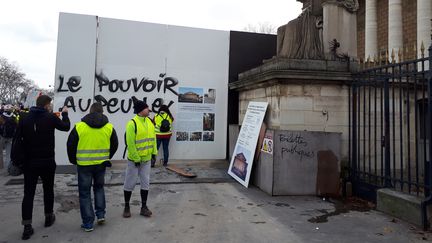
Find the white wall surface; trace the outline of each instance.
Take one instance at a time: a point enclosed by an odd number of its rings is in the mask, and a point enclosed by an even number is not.
[[[120,20],[72,14],[60,13],[56,76],[56,91],[60,82],[59,75],[70,76],[80,76],[82,89],[77,92],[56,92],[55,96],[56,109],[62,105],[66,97],[73,96],[76,104],[80,97],[86,101],[96,96],[103,97],[110,105],[104,107],[105,113],[113,124],[119,137],[119,148],[114,159],[121,159],[124,147],[123,136],[126,122],[134,116],[132,107],[128,112],[122,111],[121,107],[127,110],[130,98],[134,96],[139,99],[147,99],[148,105],[152,108],[152,103],[159,98],[166,104],[172,103],[170,109],[175,118],[173,136],[170,142],[170,159],[224,159],[226,154],[226,138],[227,114],[229,32]],[[198,111],[192,112],[196,116],[201,116],[205,113],[215,113],[214,141],[176,141],[176,131],[185,131],[185,125],[192,124],[187,121],[191,116],[189,111],[181,109],[185,105]],[[151,91],[140,88],[136,93],[132,86],[126,91],[117,90],[116,92],[109,91],[109,85],[101,85],[95,77],[95,73],[104,75],[113,86],[113,80],[123,81],[123,88],[127,87],[127,80],[136,78],[138,84],[144,78],[155,81],[170,77],[178,79],[178,85],[168,81],[174,93],[168,89],[164,93],[164,84],[158,92],[157,87]],[[206,104],[184,103],[179,106],[178,97],[179,87],[203,88],[203,90],[216,89],[216,104]],[[56,144],[57,164],[68,164],[65,145],[67,133],[56,132]],[[83,112],[78,108],[75,112],[70,110],[72,124],[79,121],[88,112]],[[201,130],[196,128],[186,132],[203,132],[201,126]],[[153,107],[157,111],[159,102]],[[166,74],[162,79],[160,73]],[[150,88],[151,84],[145,87]]]

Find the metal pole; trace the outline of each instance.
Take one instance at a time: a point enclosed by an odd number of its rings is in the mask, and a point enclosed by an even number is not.
[[[429,54],[428,58],[429,66],[427,72],[427,78],[428,86],[427,88],[428,94],[427,93],[428,100],[427,124],[425,125],[427,134],[426,138],[428,142],[428,158],[424,160],[425,162],[425,188],[426,186],[425,195],[425,200],[421,202],[422,214],[422,220],[423,228],[426,230],[429,226],[428,218],[427,213],[427,206],[432,203],[432,196],[430,192],[431,190],[431,183],[432,167],[430,162],[432,153],[432,43],[428,50],[428,54]],[[431,32],[431,41],[432,39],[432,30]],[[432,18],[431,21],[432,24]]]
[[[385,187],[391,187],[391,167],[390,162],[391,164],[390,155],[390,118],[389,89],[389,79],[385,77],[384,84],[384,125],[385,133],[384,137],[385,151]]]
[[[357,137],[357,89],[355,81],[352,85],[352,141],[352,145],[351,174],[351,182],[354,183],[354,181],[357,175],[356,176],[357,168],[357,142],[358,144]]]

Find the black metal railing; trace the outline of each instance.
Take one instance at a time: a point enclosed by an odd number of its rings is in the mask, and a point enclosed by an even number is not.
[[[371,191],[381,188],[386,187],[423,197],[429,197],[431,193],[431,175],[430,156],[432,149],[431,120],[430,116],[432,112],[431,86],[430,81],[431,73],[430,69],[432,62],[430,53],[429,57],[395,63],[394,56],[392,61],[379,66],[365,65],[366,69],[355,74],[353,83],[349,94],[350,122],[349,134],[350,148],[349,154],[350,158],[350,174],[352,182],[362,182],[364,186],[370,186]]]

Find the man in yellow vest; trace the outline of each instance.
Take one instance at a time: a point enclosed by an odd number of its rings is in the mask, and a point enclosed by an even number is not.
[[[148,116],[150,111],[148,105],[142,101],[136,101],[134,105],[134,113],[137,114],[134,118],[127,123],[126,128],[126,144],[128,153],[127,154],[128,162],[125,174],[124,191],[125,209],[124,207],[123,217],[127,218],[131,217],[130,208],[130,204],[129,204],[132,192],[139,176],[140,181],[141,191],[140,190],[142,204],[140,214],[146,217],[150,217],[152,213],[147,206],[147,200],[150,178],[150,168],[152,155],[157,155],[156,140],[155,129],[151,120]]]
[[[103,106],[99,103],[94,103],[90,108],[90,113],[83,117],[75,126],[68,137],[67,146],[68,157],[70,162],[77,165],[79,198],[82,223],[81,227],[87,232],[93,231],[93,226],[96,214],[98,224],[101,225],[105,223],[105,208],[104,179],[106,168],[111,166],[110,160],[116,152],[118,145],[118,139],[113,125],[109,123],[108,119],[103,113]],[[93,210],[91,196],[91,187],[93,185],[95,210]]]

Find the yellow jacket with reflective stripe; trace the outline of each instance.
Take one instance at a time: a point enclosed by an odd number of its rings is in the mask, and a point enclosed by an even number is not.
[[[113,125],[111,123],[107,123],[106,125],[101,128],[95,128],[91,127],[84,122],[80,122],[76,124],[76,130],[79,138],[78,142],[77,151],[77,164],[81,166],[85,166],[102,164],[105,161],[109,161],[110,151],[110,140],[113,129]]]
[[[142,117],[137,115],[133,118],[136,124],[136,135],[135,132],[135,125],[133,121],[129,121],[126,126],[126,140],[129,160],[137,163],[150,161],[152,155],[157,155],[156,140],[155,129],[151,119],[147,117]]]
[[[155,133],[158,135],[167,135],[172,134],[172,125],[173,121],[170,116],[166,113],[162,113],[160,114],[156,114],[154,118],[155,124]],[[161,132],[160,129],[161,124],[164,119],[166,119],[169,121],[170,125],[170,130],[167,132]]]

